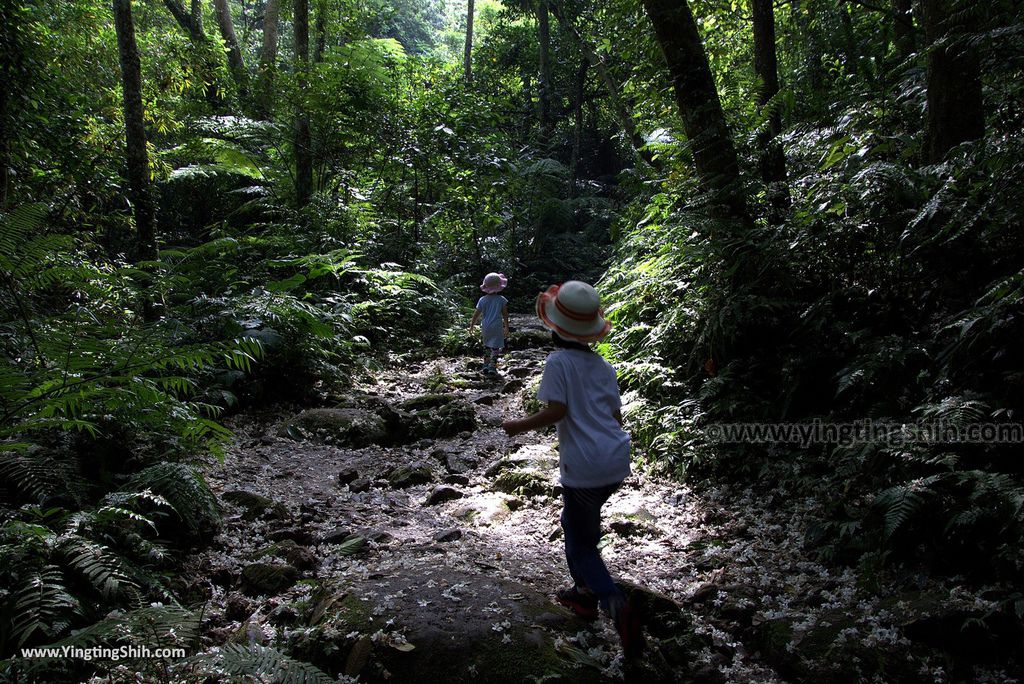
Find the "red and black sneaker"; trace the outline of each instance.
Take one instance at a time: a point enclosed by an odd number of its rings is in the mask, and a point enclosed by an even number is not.
[[[638,608],[632,599],[626,599],[615,612],[613,619],[615,628],[620,638],[626,660],[633,660],[638,658],[642,655],[645,645],[642,630],[642,617]]]
[[[556,593],[556,601],[562,605],[569,608],[579,617],[588,620],[596,620],[599,616],[597,597],[593,594],[580,591],[575,585],[569,588],[558,590]]]

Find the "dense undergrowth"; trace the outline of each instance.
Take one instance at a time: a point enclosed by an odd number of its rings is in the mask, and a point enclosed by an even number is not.
[[[937,574],[1018,581],[1024,571],[1024,489],[1020,466],[1022,249],[1018,239],[1024,162],[1016,88],[1005,88],[1021,63],[1002,30],[974,36],[984,50],[990,129],[984,139],[960,144],[940,164],[924,164],[919,116],[924,106],[924,70],[910,60],[870,76],[835,73],[841,89],[827,108],[802,112],[784,135],[791,205],[779,221],[762,193],[756,226],[731,244],[714,239],[716,222],[694,204],[692,184],[669,180],[630,203],[614,261],[602,281],[616,329],[605,350],[617,361],[631,400],[630,421],[650,463],[693,481],[744,481],[793,493],[830,491],[830,513],[807,541],[826,560],[888,565],[905,563]],[[887,431],[854,439],[806,443],[720,443],[708,437],[709,426],[744,422],[873,424]],[[980,424],[1004,424],[1017,442],[958,441],[948,435]],[[740,284],[724,267],[730,252],[756,255],[757,273]],[[920,432],[928,426],[946,429],[947,437],[926,437]],[[754,149],[747,151],[749,168],[755,168]]]

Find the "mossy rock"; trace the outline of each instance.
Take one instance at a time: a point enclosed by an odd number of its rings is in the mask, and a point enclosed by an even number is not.
[[[284,505],[274,501],[268,497],[246,490],[229,490],[220,495],[222,499],[243,509],[243,520],[251,521],[261,517],[268,517],[276,519],[284,519],[288,517],[288,510]]]
[[[288,539],[284,539],[277,542],[256,552],[255,556],[257,559],[272,556],[283,560],[298,570],[311,570],[319,565],[319,561],[314,553],[308,548]]]
[[[552,486],[547,477],[539,472],[528,470],[513,469],[501,472],[494,480],[492,484],[492,489],[510,494],[527,495],[550,495],[552,491]]]
[[[318,408],[303,411],[281,425],[278,436],[299,440],[308,440],[360,448],[375,444],[387,444],[393,441],[394,433],[389,428],[388,421],[376,411],[359,408]]]
[[[431,470],[426,466],[414,464],[396,467],[388,475],[388,482],[394,488],[404,488],[429,483],[433,481],[433,475]]]
[[[551,332],[545,328],[533,327],[512,330],[506,341],[506,349],[513,350],[548,347],[553,345],[551,337]]]
[[[257,562],[249,565],[244,568],[241,575],[241,585],[243,592],[251,596],[274,595],[294,585],[298,578],[298,571],[290,565],[275,564],[264,562]]]
[[[426,438],[431,439],[450,437],[466,431],[474,431],[477,427],[476,415],[473,406],[464,400],[444,395],[424,395],[433,401],[441,396],[446,400],[442,403],[405,411],[403,422],[409,440],[413,440]]]

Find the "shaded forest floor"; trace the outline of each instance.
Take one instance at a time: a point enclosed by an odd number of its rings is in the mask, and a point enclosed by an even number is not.
[[[610,570],[648,605],[648,650],[641,664],[625,665],[610,621],[583,622],[550,600],[552,593],[567,582],[558,520],[557,463],[553,432],[507,438],[499,427],[503,417],[527,411],[546,355],[546,333],[528,316],[514,316],[510,350],[499,378],[481,377],[476,357],[435,358],[392,367],[323,409],[276,406],[235,416],[231,426],[238,436],[223,465],[210,463],[207,476],[226,509],[226,524],[209,549],[187,561],[185,577],[196,597],[212,599],[204,623],[204,649],[215,649],[229,643],[271,645],[337,676],[358,676],[359,681],[585,682],[635,680],[672,682],[847,681],[855,676],[904,681],[1006,681],[1009,674],[994,668],[962,669],[960,655],[999,663],[1006,651],[949,627],[972,615],[981,619],[995,606],[976,592],[922,578],[896,580],[818,564],[803,543],[820,510],[819,501],[766,496],[744,488],[708,488],[701,491],[636,471],[604,508],[603,553]]]

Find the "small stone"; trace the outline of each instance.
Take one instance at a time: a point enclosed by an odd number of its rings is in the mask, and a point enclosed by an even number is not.
[[[259,441],[261,445],[268,446],[273,445],[276,441],[274,437],[267,435],[263,435]]]
[[[325,544],[340,544],[350,538],[352,534],[350,529],[338,527],[326,532],[322,537],[320,541]]]
[[[212,570],[210,574],[210,580],[214,585],[222,587],[230,587],[235,581],[237,579],[235,571],[230,567],[222,566]]]
[[[236,505],[243,509],[242,518],[247,521],[252,521],[261,517],[279,519],[288,518],[288,512],[285,506],[265,496],[246,490],[228,490],[221,495],[224,500]]]
[[[367,533],[366,538],[378,544],[388,544],[395,540],[394,536],[388,532],[384,531],[373,531]]]
[[[301,546],[290,540],[283,540],[277,544],[274,550],[273,555],[284,559],[292,566],[300,570],[311,570],[315,568],[319,565],[319,560],[314,553],[304,546]]]
[[[394,488],[405,488],[417,485],[426,484],[433,480],[433,476],[430,470],[422,465],[408,465],[406,466],[400,466],[392,470],[388,476],[388,482]]]
[[[445,486],[441,486],[435,488],[428,496],[423,505],[430,506],[437,505],[445,502],[462,498],[465,493],[452,487]]]
[[[644,529],[641,525],[634,521],[628,520],[617,520],[610,523],[609,527],[614,532],[621,537],[629,537],[636,536],[643,533]]]
[[[525,385],[524,381],[520,379],[512,379],[505,383],[501,390],[502,394],[508,394],[516,392],[522,389]]]
[[[293,607],[286,604],[282,604],[276,608],[269,614],[268,618],[271,623],[278,625],[292,625],[298,620],[299,616],[298,611]]]
[[[563,530],[559,527],[555,527],[548,536],[548,541],[555,541],[561,538],[563,534]]]
[[[338,482],[340,486],[348,485],[359,478],[359,472],[353,468],[346,468],[338,473]]]
[[[492,394],[483,394],[473,399],[473,404],[481,405],[492,406],[497,397]]]
[[[470,484],[470,478],[464,475],[458,474],[452,474],[445,477],[443,481],[447,484],[466,486]]]
[[[255,610],[255,604],[249,599],[238,593],[232,593],[226,598],[224,615],[228,619],[234,621],[240,621],[249,618]]]
[[[508,374],[516,378],[524,378],[528,376],[532,373],[532,369],[525,367],[518,367],[509,369]]]
[[[459,540],[462,536],[462,531],[458,529],[452,529],[437,533],[433,538],[435,542],[445,543]]]
[[[506,500],[506,505],[511,511],[515,511],[521,508],[525,505],[525,501],[522,499],[517,497],[513,497]]]
[[[467,472],[472,468],[473,464],[466,456],[456,453],[447,453],[444,458],[444,464],[447,471],[452,474],[462,474]]]
[[[312,543],[313,537],[309,530],[303,527],[288,527],[272,531],[267,536],[268,540],[274,542],[289,540],[299,544],[307,545]]]
[[[719,589],[717,585],[712,583],[705,583],[698,587],[690,597],[690,603],[699,604],[713,599],[719,594]]]
[[[373,483],[368,478],[359,478],[359,479],[352,481],[348,486],[350,492],[355,493],[361,493],[369,491]]]

